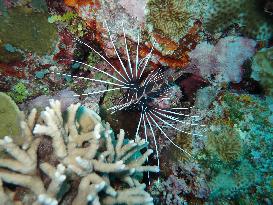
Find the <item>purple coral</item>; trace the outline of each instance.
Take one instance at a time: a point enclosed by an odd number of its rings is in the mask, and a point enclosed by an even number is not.
[[[211,76],[215,76],[215,82],[240,82],[242,78],[243,73],[241,68],[243,64],[248,58],[252,57],[255,52],[256,41],[243,37],[229,36],[219,40],[219,42],[215,45],[210,44],[206,42],[200,43],[189,55],[191,59],[191,67],[196,69],[196,70],[204,79],[211,80]]]
[[[161,183],[161,187],[157,189],[159,192],[157,195],[161,196],[161,200],[165,202],[165,204],[181,205],[188,204],[185,198],[190,198],[202,201],[209,197],[210,191],[205,178],[205,174],[197,163],[193,162],[182,162],[180,161],[172,166],[172,170],[173,174],[169,176],[166,180]],[[152,187],[155,188],[156,186]]]
[[[125,9],[127,13],[131,15],[133,17],[137,18],[140,22],[144,22],[145,17],[145,13],[144,12],[146,4],[146,0],[120,0],[118,3]]]

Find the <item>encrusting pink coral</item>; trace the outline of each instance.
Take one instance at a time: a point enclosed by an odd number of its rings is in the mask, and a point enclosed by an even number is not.
[[[215,45],[210,44],[206,42],[203,42],[197,45],[197,47],[192,51],[189,54],[191,61],[190,67],[199,73],[203,78],[210,81],[212,76],[215,76],[215,81],[220,82],[240,82],[242,78],[243,73],[241,67],[246,60],[254,55],[255,51],[256,41],[243,37],[229,36],[224,38],[223,38]]]

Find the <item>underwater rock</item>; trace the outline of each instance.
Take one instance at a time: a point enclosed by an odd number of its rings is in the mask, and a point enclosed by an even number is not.
[[[77,103],[79,102],[79,98],[74,96],[76,93],[68,88],[60,91],[55,95],[54,96],[50,96],[42,95],[35,98],[25,104],[20,105],[21,108],[26,107],[27,107],[27,110],[31,110],[35,108],[39,110],[44,108],[45,107],[49,106],[49,99],[61,100],[61,108],[62,112],[65,111],[70,104]]]
[[[254,168],[249,162],[245,160],[240,163],[237,167],[232,170],[230,169],[226,169],[222,168],[220,171],[213,179],[208,185],[212,191],[210,197],[211,201],[217,202],[219,203],[223,203],[228,200],[232,199],[233,201],[238,200],[242,197],[242,200],[247,200],[247,196],[244,196],[244,192],[248,190],[251,191],[253,185],[254,187],[255,183],[255,182],[259,181],[258,174]],[[249,199],[250,201],[254,201],[257,203],[256,199]]]
[[[218,93],[219,92],[217,88],[213,86],[207,86],[209,87],[202,88],[197,91],[196,96],[195,106],[199,109],[208,109],[208,108],[210,105],[215,99]]]
[[[252,60],[252,72],[251,76],[254,80],[259,81],[268,95],[273,96],[273,57],[272,59],[273,53],[273,47],[269,48],[265,48],[261,50],[256,53]]]
[[[124,8],[127,13],[134,17],[138,19],[138,21],[143,22],[144,22],[145,16],[145,15],[144,11],[146,6],[147,0],[119,0],[118,4],[119,4]]]
[[[54,25],[48,23],[46,14],[32,11],[27,11],[22,7],[13,8],[8,10],[8,16],[0,16],[0,22],[1,20],[0,29],[0,37],[3,42],[8,43],[14,46],[23,50],[27,50],[28,51],[37,53],[38,55],[42,55],[47,53],[51,51],[53,43],[56,39],[56,35],[57,33],[56,29]]]
[[[151,43],[155,49],[155,54],[159,62],[163,65],[168,66],[172,68],[184,68],[189,62],[187,52],[193,49],[200,40],[201,22],[200,20],[203,14],[206,9],[206,0],[199,1],[177,0],[161,0],[159,1],[149,0],[145,9],[145,13],[146,17],[145,27],[148,33],[148,38]]]

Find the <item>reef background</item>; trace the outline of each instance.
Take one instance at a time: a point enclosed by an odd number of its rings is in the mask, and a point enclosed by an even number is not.
[[[78,102],[87,108],[96,111],[105,121],[109,122],[115,133],[119,133],[119,129],[124,129],[128,139],[134,139],[138,114],[125,111],[112,115],[106,109],[118,103],[122,94],[118,92],[77,97],[73,95],[102,90],[108,88],[103,84],[76,79],[59,73],[106,80],[108,79],[96,71],[76,63],[71,63],[72,59],[81,61],[110,73],[114,72],[101,58],[85,46],[76,42],[73,38],[78,38],[87,42],[121,70],[118,59],[110,42],[107,31],[103,24],[107,22],[121,56],[126,60],[126,54],[123,44],[123,24],[128,41],[128,45],[133,56],[136,56],[137,32],[141,27],[141,37],[139,54],[142,58],[148,54],[154,42],[154,51],[148,70],[155,70],[162,67],[167,68],[163,75],[167,81],[171,81],[176,85],[172,100],[157,99],[162,106],[194,106],[190,114],[200,116],[199,122],[207,127],[184,127],[186,130],[198,130],[203,136],[190,136],[165,127],[166,133],[180,146],[192,155],[191,159],[171,145],[159,131],[155,132],[159,145],[161,169],[160,174],[151,174],[150,178],[145,174],[141,181],[147,184],[147,191],[153,198],[154,204],[168,204],[172,205],[191,204],[273,204],[273,65],[273,0],[90,0],[86,1],[80,0],[0,0],[0,93],[0,139],[10,135],[17,144],[22,145],[21,128],[22,110],[27,116],[34,107],[40,112],[49,106],[49,99],[61,100],[62,112],[70,105]],[[0,148],[0,158],[4,158],[7,154]],[[15,196],[19,196],[23,189],[16,189]],[[149,160],[153,166],[156,160],[154,156]],[[151,142],[149,146],[152,150],[155,145]],[[6,93],[11,99],[6,98]]]

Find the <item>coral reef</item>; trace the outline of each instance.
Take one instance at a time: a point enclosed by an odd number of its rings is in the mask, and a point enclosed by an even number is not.
[[[215,78],[214,81],[219,83],[224,82],[240,82],[243,74],[241,66],[243,65],[244,61],[251,57],[255,51],[256,41],[246,38],[234,36],[229,36],[219,40],[219,41],[215,46],[210,44],[207,42],[203,42],[197,45],[197,47],[192,51],[189,54],[191,61],[191,66],[194,70],[195,68],[203,78],[208,80]]]
[[[9,96],[4,93],[0,92],[0,138],[2,138],[7,135],[12,135],[16,137],[20,136],[20,122],[21,118],[19,109],[15,103]]]
[[[10,155],[15,159],[10,158],[0,159],[0,177],[1,181],[0,200],[6,204],[21,201],[21,204],[39,204],[50,205],[71,203],[75,205],[96,204],[152,204],[153,199],[150,196],[144,189],[146,184],[140,184],[141,173],[146,171],[157,172],[158,166],[142,166],[152,151],[148,150],[142,154],[140,152],[146,145],[145,141],[138,138],[133,141],[126,140],[122,129],[116,139],[111,130],[109,124],[102,124],[100,117],[90,110],[79,109],[80,104],[72,105],[67,109],[66,118],[64,118],[61,109],[61,105],[59,101],[50,100],[50,106],[46,110],[42,112],[36,125],[37,111],[33,108],[27,120],[20,123],[23,130],[25,141],[22,147],[15,144],[11,138],[7,136],[0,141],[0,146]],[[52,146],[53,153],[51,153],[54,160],[49,160],[48,156],[41,158],[39,149],[45,146]],[[9,190],[7,184],[11,184],[25,188],[24,194],[16,197],[16,191]],[[48,140],[52,141],[48,145],[44,144]],[[84,116],[82,120],[80,116]]]
[[[273,7],[272,0],[90,0],[0,0],[0,92],[0,118],[0,205],[10,205],[135,204],[167,204],[173,205],[200,204],[273,204],[273,169],[272,165],[273,135],[272,33],[273,29],[272,13]],[[152,151],[147,145],[154,148],[156,153],[151,155]],[[146,65],[140,76],[138,71]],[[15,103],[25,113],[19,111]]]
[[[63,89],[65,90],[61,90],[53,96],[41,95],[39,97],[32,99],[27,103],[25,103],[21,104],[20,108],[24,110],[31,110],[35,108],[35,109],[43,111],[41,110],[45,109],[43,108],[49,106],[49,100],[52,99],[61,101],[61,111],[63,112],[72,104],[78,103],[79,101],[78,97],[75,97],[76,93],[72,91],[69,89]]]
[[[261,40],[267,40],[271,38],[273,29],[272,23],[272,19],[270,19],[269,15],[264,10],[263,1],[249,0],[209,0],[209,7],[204,18],[204,25],[208,31],[212,32],[216,32],[223,31],[229,26],[235,23],[239,24],[241,29],[243,33],[249,37]]]
[[[69,11],[61,15],[55,15],[48,17],[48,22],[51,23],[56,23],[58,26],[62,26],[68,29],[71,33],[76,35],[78,36],[82,36],[85,34],[86,30],[86,23],[81,19],[80,19],[76,13]]]
[[[0,44],[0,62],[7,63],[15,62],[23,60],[23,57],[21,53],[11,45],[9,44],[1,44],[1,41]],[[11,46],[14,49],[10,50],[12,49],[7,49]]]
[[[145,13],[144,13],[147,1],[148,0],[120,0],[118,3],[124,8],[127,13],[132,15],[135,19],[136,17],[138,21],[143,22],[144,22],[145,17]]]
[[[265,48],[261,50],[256,53],[252,60],[252,72],[251,77],[255,80],[259,81],[267,93],[268,95],[273,96],[273,58],[272,60],[273,52],[273,47],[269,48]]]

